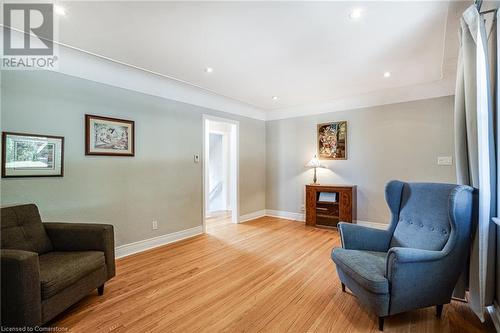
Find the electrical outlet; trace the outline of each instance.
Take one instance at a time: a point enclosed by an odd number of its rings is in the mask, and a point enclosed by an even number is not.
[[[300,211],[305,211],[305,206],[306,205],[302,204],[300,209],[302,210]]]
[[[152,221],[152,230],[157,230],[158,228],[158,223],[155,219],[155,221]]]

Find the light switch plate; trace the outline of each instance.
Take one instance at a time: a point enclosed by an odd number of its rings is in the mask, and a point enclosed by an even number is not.
[[[437,161],[437,163],[438,165],[449,166],[453,164],[452,161],[452,156],[438,156]]]

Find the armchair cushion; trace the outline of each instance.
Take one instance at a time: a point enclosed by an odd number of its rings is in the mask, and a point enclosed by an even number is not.
[[[114,237],[114,230],[112,225],[104,224],[82,223],[43,223],[48,234],[52,242],[55,251],[103,251],[106,264],[106,270],[108,279],[115,276],[115,260]]]
[[[2,249],[13,249],[34,252],[40,254],[46,253],[52,250],[52,244],[42,224],[37,206],[33,204],[25,205],[1,208],[1,243]]]
[[[450,193],[457,185],[447,184],[413,183],[409,184],[404,184],[401,196],[401,205],[399,213],[399,219],[394,231],[393,237],[391,241],[390,247],[404,247],[438,251],[443,249],[448,240],[451,230],[451,224],[449,218],[449,208]]]
[[[385,294],[389,293],[389,282],[385,276],[386,268],[386,253],[384,252],[349,250],[341,248],[335,248],[332,254],[333,261],[354,280],[365,289],[375,294]]]
[[[79,252],[52,252],[39,256],[40,268],[40,273],[41,291],[42,299],[47,299],[91,273],[105,266],[104,252],[100,251],[83,251]]]

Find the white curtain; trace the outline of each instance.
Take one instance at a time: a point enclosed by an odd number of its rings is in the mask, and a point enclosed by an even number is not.
[[[495,271],[495,226],[491,219],[496,215],[497,203],[496,194],[497,180],[495,122],[498,118],[497,101],[498,94],[497,53],[497,37],[496,12],[480,15],[474,5],[464,12],[461,20],[460,39],[460,51],[457,75],[457,85],[455,97],[455,140],[457,183],[470,185],[478,189],[478,197],[474,220],[468,279],[469,293],[467,298],[471,308],[483,322],[487,306],[493,303]],[[455,295],[461,295],[466,284],[466,274],[456,288]]]

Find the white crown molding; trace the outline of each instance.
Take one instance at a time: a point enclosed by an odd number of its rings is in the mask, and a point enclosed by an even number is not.
[[[103,56],[58,43],[58,66],[53,71],[67,75],[163,98],[237,115],[254,119],[266,121],[316,115],[333,112],[350,110],[453,95],[455,86],[455,76],[445,73],[443,79],[434,82],[375,91],[368,93],[339,98],[329,102],[282,108],[270,110],[265,110],[175,78],[111,59]],[[17,32],[13,38],[22,38],[23,33]]]
[[[198,226],[193,228],[183,230],[163,235],[156,237],[135,242],[119,246],[115,248],[115,254],[116,258],[120,258],[124,257],[158,247],[164,245],[175,242],[202,234],[203,230],[202,226]]]
[[[278,109],[267,112],[267,121],[315,115],[371,107],[420,100],[446,96],[454,95],[455,83],[455,77],[429,83],[409,86],[400,87],[377,91],[365,94],[346,97],[337,99],[331,102]]]
[[[262,110],[235,100],[186,83],[135,67],[109,59],[65,46],[59,45],[59,62],[58,67],[55,71],[68,75],[110,85],[151,95],[215,110],[259,120],[265,120],[267,114]]]
[[[83,50],[55,42],[55,48],[58,59],[55,68],[48,70],[71,76],[130,90],[150,95],[224,112],[254,119],[265,120],[267,115],[264,110],[234,99],[216,93],[172,77],[157,73]],[[23,40],[24,33],[11,28],[11,35],[13,39]],[[7,28],[0,24],[2,31]]]

